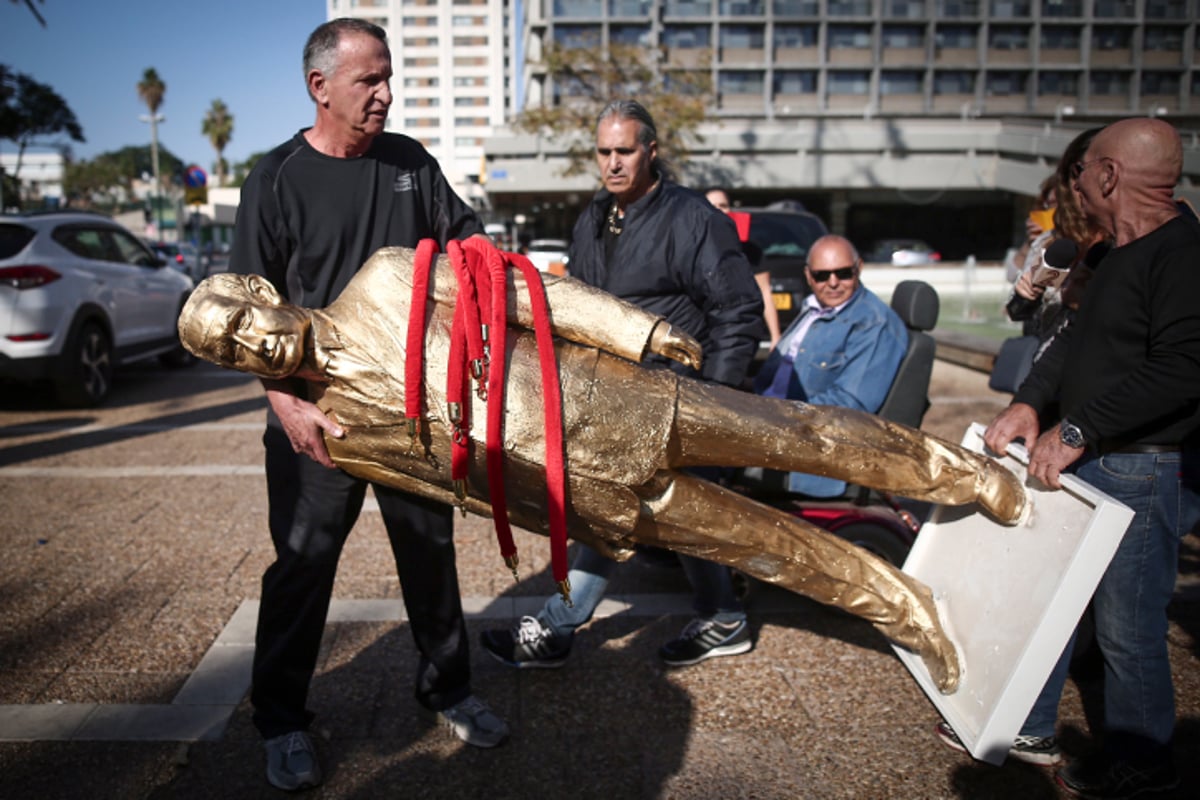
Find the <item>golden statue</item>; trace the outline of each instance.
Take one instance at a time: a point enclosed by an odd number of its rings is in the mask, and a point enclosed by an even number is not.
[[[1019,479],[999,463],[918,431],[857,411],[761,397],[637,363],[649,352],[697,367],[701,354],[697,341],[672,330],[666,320],[568,277],[544,275],[561,388],[569,535],[617,559],[629,557],[635,544],[652,545],[716,561],[863,618],[894,642],[919,654],[939,688],[948,694],[957,686],[960,668],[956,650],[943,629],[929,588],[877,557],[793,516],[680,470],[692,466],[752,466],[820,474],[912,498],[953,505],[976,502],[998,521],[1014,524],[1022,517],[1028,500]],[[270,379],[305,379],[311,400],[345,430],[342,438],[325,437],[329,453],[336,465],[358,477],[449,503],[456,503],[450,467],[452,425],[444,399],[457,282],[445,256],[438,257],[429,277],[424,377],[425,407],[417,447],[405,427],[404,368],[414,253],[407,248],[384,248],[374,254],[331,306],[317,310],[290,305],[260,276],[216,274],[197,286],[179,320],[183,344],[200,358]],[[503,437],[508,520],[525,530],[547,533],[543,396],[531,306],[521,274],[509,273]],[[472,393],[469,474],[464,509],[490,516],[484,447],[486,402]]]

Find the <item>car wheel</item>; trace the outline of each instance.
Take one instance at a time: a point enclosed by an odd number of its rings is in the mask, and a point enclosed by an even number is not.
[[[866,522],[856,522],[840,527],[832,532],[836,535],[866,550],[897,567],[902,566],[910,548],[900,536],[883,525]]]
[[[87,407],[98,405],[108,396],[112,384],[113,354],[110,339],[101,326],[94,322],[87,322],[79,329],[64,354],[63,369],[56,386],[59,401],[68,406]]]

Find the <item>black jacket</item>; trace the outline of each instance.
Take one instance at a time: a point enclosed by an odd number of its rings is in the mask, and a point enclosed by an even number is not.
[[[743,253],[733,221],[696,192],[665,180],[626,210],[622,231],[610,264],[606,263],[603,231],[614,196],[606,190],[599,191],[575,223],[569,261],[571,276],[622,298],[664,318],[699,341],[703,348],[702,378],[733,386],[741,386],[760,341],[766,338],[761,292]]]

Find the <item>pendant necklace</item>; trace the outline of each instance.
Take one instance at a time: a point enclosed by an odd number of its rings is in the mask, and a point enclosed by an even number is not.
[[[615,235],[621,235],[623,228],[623,219],[618,220],[618,207],[615,200],[607,216],[607,224],[609,232]]]

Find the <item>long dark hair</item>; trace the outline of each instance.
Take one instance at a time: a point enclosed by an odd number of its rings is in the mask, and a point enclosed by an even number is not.
[[[645,148],[657,141],[658,135],[654,120],[646,108],[636,101],[627,99],[613,100],[601,110],[596,119],[596,128],[606,119],[613,117],[639,122],[638,144]],[[674,171],[661,155],[656,155],[651,164],[651,172],[665,180],[674,180]]]

